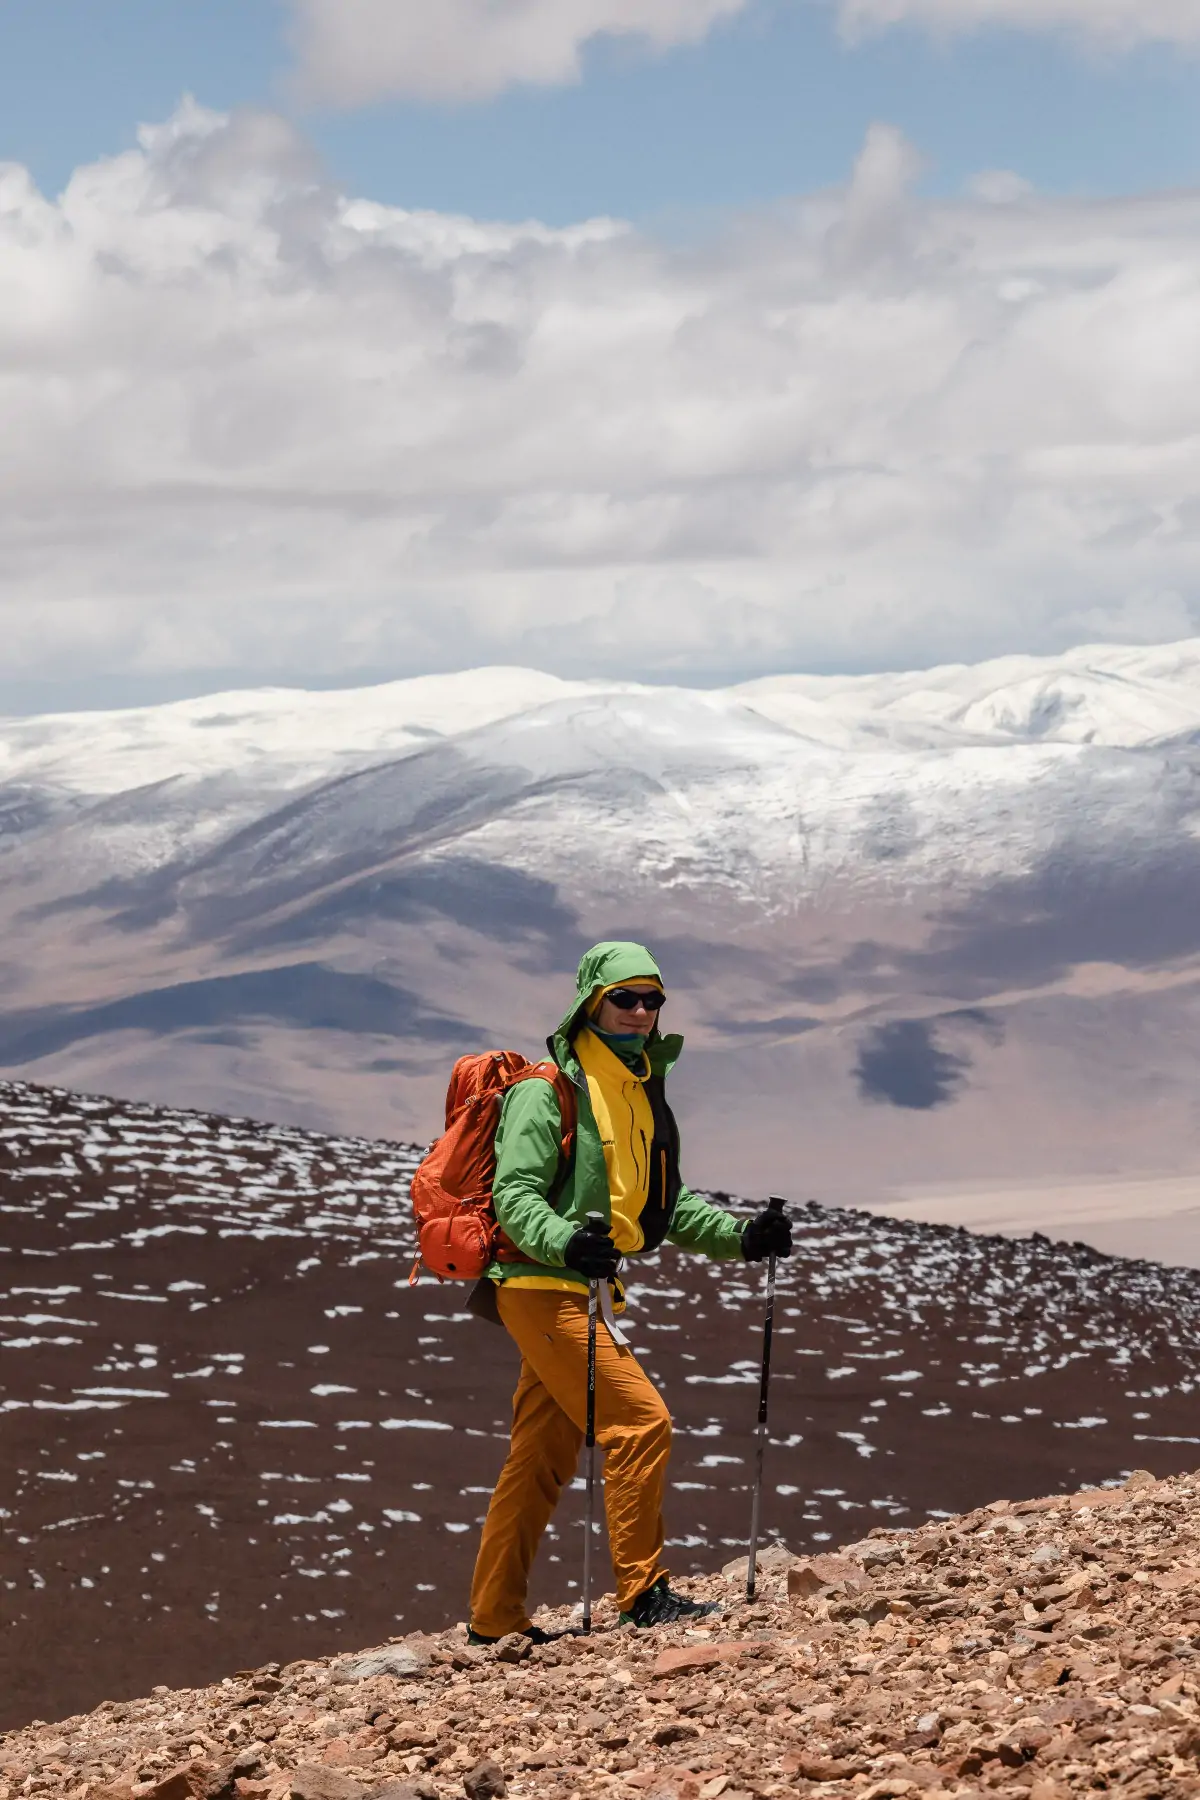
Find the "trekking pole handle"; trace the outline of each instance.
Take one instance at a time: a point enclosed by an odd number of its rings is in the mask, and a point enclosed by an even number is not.
[[[610,1235],[610,1226],[603,1216],[597,1213],[589,1213],[585,1219],[584,1228],[589,1234],[605,1236]]]
[[[758,1417],[760,1432],[765,1432],[768,1415],[768,1400],[770,1379],[777,1257],[772,1252],[768,1260],[767,1301],[764,1325],[764,1336]],[[768,1210],[778,1216],[783,1216],[786,1200],[780,1196],[770,1196]]]

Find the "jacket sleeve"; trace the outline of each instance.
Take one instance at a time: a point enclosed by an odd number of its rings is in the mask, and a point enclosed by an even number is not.
[[[684,1249],[697,1251],[715,1260],[739,1260],[742,1253],[742,1224],[734,1217],[682,1186],[668,1237],[671,1243]]]
[[[555,1267],[565,1267],[563,1254],[575,1228],[555,1213],[547,1199],[558,1170],[561,1152],[562,1126],[558,1097],[550,1083],[536,1078],[517,1084],[505,1097],[496,1136],[497,1163],[493,1192],[496,1216],[501,1227],[529,1261]]]

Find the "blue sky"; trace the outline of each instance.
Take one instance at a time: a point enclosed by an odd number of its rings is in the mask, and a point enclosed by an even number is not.
[[[581,84],[513,90],[481,103],[444,105],[394,99],[347,111],[298,108],[289,94],[286,9],[270,0],[0,0],[0,156],[26,163],[47,192],[57,192],[74,166],[130,145],[138,121],[165,119],[185,91],[215,109],[241,105],[280,107],[296,116],[344,188],[396,204],[562,223],[600,212],[658,221],[712,207],[743,206],[840,180],[872,119],[900,126],[927,157],[926,189],[951,193],[979,169],[1009,168],[1054,193],[1107,194],[1189,184],[1200,174],[1200,62],[1175,45],[1152,44],[1120,53],[1081,46],[1052,34],[993,29],[947,44],[909,26],[850,47],[840,40],[830,11],[802,0],[757,4],[702,42],[653,53],[626,40],[599,39],[585,49]]]

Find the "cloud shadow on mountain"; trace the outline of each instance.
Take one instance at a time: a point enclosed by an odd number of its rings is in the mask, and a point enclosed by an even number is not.
[[[1134,970],[1150,970],[1200,954],[1200,844],[1176,843],[1134,865],[1085,863],[1066,855],[1055,856],[1026,877],[995,883],[968,901],[931,916],[924,947],[899,947],[863,937],[840,957],[777,973],[776,991],[814,1005],[828,1004],[851,993],[869,998],[926,993],[944,994],[971,1004],[1007,987],[1036,988],[1061,980],[1082,964],[1101,963]]]
[[[1062,978],[1080,964],[1103,963],[1134,969],[1150,969],[1200,952],[1200,847],[1177,845],[1135,866],[1082,864],[1068,858],[1053,859],[1028,878],[996,884],[970,906],[943,912],[924,951],[894,954],[895,969],[937,983],[965,999],[979,998],[1001,985],[1037,986]]]
[[[890,1021],[873,1029],[861,1044],[854,1072],[862,1099],[910,1110],[928,1111],[955,1101],[964,1086],[972,1064],[969,1056],[941,1048],[935,1023],[928,1021],[907,1019]]]
[[[561,901],[553,884],[515,869],[470,858],[450,858],[377,874],[322,892],[279,917],[245,930],[230,947],[234,954],[250,954],[265,948],[320,941],[340,931],[377,922],[420,923],[440,917],[498,943],[511,944],[538,937],[572,968],[579,952],[580,928],[574,911]]]
[[[482,1029],[425,1009],[415,995],[371,976],[340,972],[313,962],[160,987],[87,1008],[51,1008],[0,1017],[0,1063],[13,1068],[55,1053],[80,1041],[122,1031],[142,1031],[165,1037],[183,1032],[203,1032],[211,1042],[239,1042],[238,1027],[270,1025],[310,1031],[327,1030],[472,1047],[485,1041]]]
[[[49,795],[32,786],[17,784],[0,785],[0,844],[6,840],[14,841],[53,823],[71,810],[70,802]]]

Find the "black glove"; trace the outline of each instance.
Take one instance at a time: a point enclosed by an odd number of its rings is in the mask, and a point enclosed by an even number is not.
[[[606,1227],[604,1233],[583,1229],[575,1232],[568,1242],[563,1254],[564,1264],[590,1280],[607,1280],[615,1276],[620,1262],[620,1255]]]
[[[788,1257],[792,1250],[792,1229],[790,1220],[781,1212],[765,1209],[747,1222],[742,1234],[742,1252],[745,1262],[760,1262],[772,1255]]]

